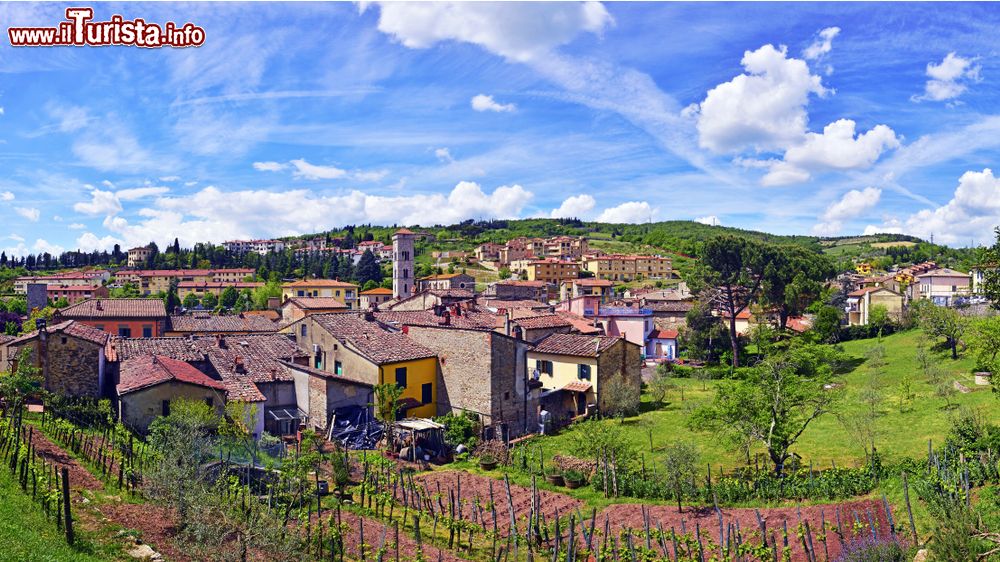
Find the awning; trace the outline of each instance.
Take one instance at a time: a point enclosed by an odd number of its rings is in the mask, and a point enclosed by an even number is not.
[[[423,406],[423,403],[416,399],[411,397],[406,397],[398,400],[397,405],[397,410],[407,410]]]
[[[295,408],[276,408],[268,411],[268,413],[273,420],[281,421],[292,420],[299,420],[306,417],[304,413]]]
[[[590,390],[592,385],[589,383],[581,381],[574,381],[564,386],[561,390],[573,392],[579,392],[584,393]]]

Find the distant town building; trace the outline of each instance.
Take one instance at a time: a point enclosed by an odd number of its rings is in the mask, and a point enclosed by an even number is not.
[[[584,269],[593,273],[597,278],[621,282],[628,282],[636,280],[669,278],[672,273],[672,262],[670,258],[655,256],[608,254],[587,258],[584,263]]]
[[[359,305],[358,300],[358,286],[352,283],[327,279],[306,279],[288,283],[282,284],[282,301],[295,297],[319,297],[332,298],[346,305],[350,308],[357,309]]]
[[[72,320],[125,338],[136,337],[148,338],[162,336],[165,331],[168,317],[163,300],[154,298],[149,299],[139,298],[107,299],[100,298],[86,300],[57,311],[55,317],[55,321]]]
[[[868,325],[871,311],[875,306],[883,306],[888,311],[890,318],[896,321],[901,321],[905,297],[901,294],[884,287],[866,287],[848,294],[846,311],[849,325]]]
[[[130,268],[140,267],[146,264],[152,253],[152,249],[149,247],[135,247],[127,251],[127,266]]]
[[[38,284],[68,286],[91,286],[100,285],[111,279],[111,273],[105,270],[81,270],[47,275],[23,276],[15,278],[13,282],[14,293],[23,295],[27,293],[27,284]]]
[[[424,277],[419,280],[419,290],[440,290],[461,289],[474,290],[475,286],[475,278],[469,275],[462,273],[454,273],[450,274],[441,274]]]
[[[281,252],[286,248],[286,244],[283,240],[269,239],[261,239],[259,240],[237,240],[227,241],[222,244],[225,250],[230,253],[240,255],[252,252],[264,255],[271,253]]]
[[[109,295],[109,290],[105,287],[101,285],[47,285],[46,290],[46,295],[49,300],[54,301],[65,298],[71,305],[84,300],[91,298],[107,298]]]
[[[953,305],[956,297],[969,296],[971,291],[969,274],[947,268],[938,268],[916,276],[916,281],[919,287],[920,298],[930,300],[936,304],[943,306],[949,306]]]
[[[527,275],[527,280],[532,281],[541,281],[557,285],[563,281],[579,277],[580,267],[579,263],[571,261],[566,261],[553,258],[534,260],[529,261],[526,265],[525,271]]]
[[[364,310],[381,305],[388,301],[392,298],[392,293],[391,289],[383,288],[380,287],[360,292],[360,308]]]

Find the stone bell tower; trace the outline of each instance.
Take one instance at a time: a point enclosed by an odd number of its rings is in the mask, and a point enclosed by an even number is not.
[[[393,298],[399,300],[407,298],[413,295],[415,282],[414,265],[414,240],[415,236],[413,232],[404,228],[395,232],[392,237],[393,247]]]

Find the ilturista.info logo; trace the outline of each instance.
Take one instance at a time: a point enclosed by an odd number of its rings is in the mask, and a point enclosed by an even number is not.
[[[58,22],[54,27],[8,27],[8,35],[11,46],[18,47],[41,46],[134,46],[148,48],[170,47],[179,48],[201,46],[205,41],[206,35],[204,29],[192,23],[177,24],[168,22],[162,24],[147,22],[141,18],[126,20],[122,15],[113,15],[109,21],[93,21],[93,8],[74,7],[65,9],[66,21]]]

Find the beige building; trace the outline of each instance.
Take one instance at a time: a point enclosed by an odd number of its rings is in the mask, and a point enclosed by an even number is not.
[[[152,252],[151,248],[147,247],[134,247],[136,248],[129,249],[127,253],[127,266],[130,268],[140,267],[146,264]]]
[[[847,305],[847,317],[849,325],[868,325],[871,311],[875,306],[884,306],[888,312],[890,318],[897,322],[901,321],[905,299],[903,295],[884,287],[867,287],[848,294]]]
[[[640,346],[620,337],[596,336],[557,333],[549,336],[536,344],[528,353],[528,367],[532,377],[540,382],[545,396],[542,403],[556,419],[561,420],[587,414],[592,408],[607,409],[614,397],[606,389],[615,382],[631,387],[638,398],[641,385],[642,352]]]
[[[119,381],[116,387],[120,419],[129,427],[142,432],[146,431],[153,420],[160,416],[169,416],[171,403],[184,399],[203,402],[220,414],[224,412],[226,397],[226,387],[221,380],[214,379],[188,363],[163,356],[147,355],[124,361],[120,367]]]
[[[484,243],[477,246],[474,252],[475,258],[480,262],[487,261],[491,262],[499,260],[500,252],[504,245],[493,243]]]
[[[554,284],[558,286],[562,281],[578,278],[580,270],[580,265],[576,262],[553,259],[543,259],[541,260],[533,260],[528,263],[526,268],[527,280],[532,281],[541,281]]]
[[[307,279],[288,283],[282,285],[282,299],[286,300],[295,297],[318,297],[333,298],[353,309],[359,308],[358,295],[358,286],[352,283],[328,279]]]
[[[464,289],[472,291],[475,289],[475,278],[469,275],[462,273],[454,273],[450,274],[443,274],[433,275],[421,278],[418,283],[419,287],[418,291],[435,290]]]
[[[670,258],[655,256],[631,255],[609,255],[594,256],[585,260],[584,269],[591,272],[600,279],[623,282],[646,279],[658,279],[669,278],[672,274],[672,262]]]
[[[919,288],[919,298],[930,300],[936,304],[943,306],[952,306],[956,297],[971,295],[970,274],[947,268],[938,268],[916,276],[916,283]]]
[[[392,299],[392,290],[387,288],[381,287],[360,292],[360,309],[367,310],[374,306],[376,307],[381,305]]]
[[[332,313],[347,312],[351,310],[347,305],[335,298],[331,297],[293,297],[284,301],[279,308],[282,323],[286,324],[293,322],[310,315]]]
[[[193,286],[193,284],[234,284],[243,282],[255,274],[255,270],[247,268],[237,268],[233,269],[185,269],[163,270],[122,270],[115,273],[114,280],[116,285],[132,284],[136,285],[144,295],[152,295],[168,291],[171,281],[176,280],[178,285]]]

